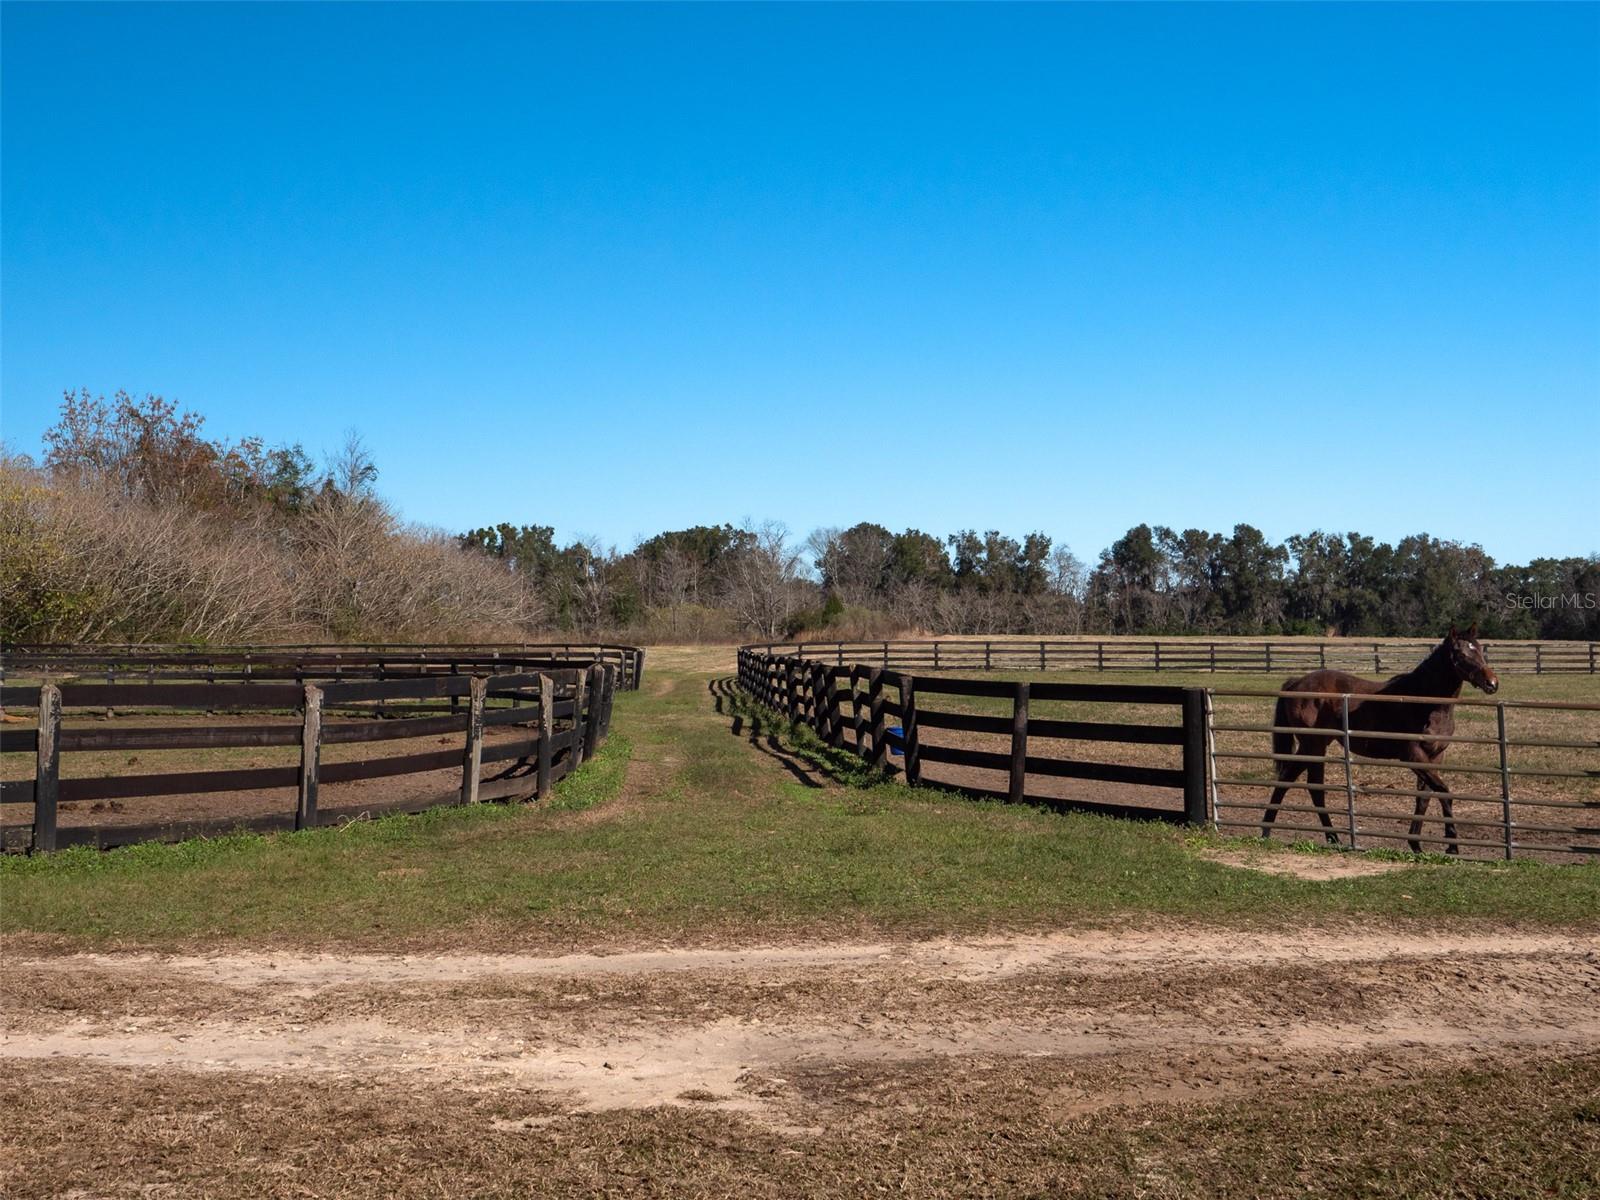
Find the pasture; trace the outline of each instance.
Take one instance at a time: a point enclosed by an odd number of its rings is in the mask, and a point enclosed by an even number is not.
[[[1339,854],[1326,849],[907,788],[737,692],[731,651],[650,649],[642,691],[617,693],[610,739],[537,805],[467,805],[289,833],[2,858],[8,1195],[816,1195],[898,1191],[910,1195],[1581,1195],[1600,1178],[1600,867]],[[1507,678],[1530,697],[1594,696],[1593,679]]]

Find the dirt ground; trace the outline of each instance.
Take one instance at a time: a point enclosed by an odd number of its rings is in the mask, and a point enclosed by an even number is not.
[[[666,1122],[682,1108],[801,1155],[866,1113],[908,1138],[940,1113],[969,1109],[974,1091],[1002,1085],[1045,1127],[1150,1104],[1169,1114],[1233,1102],[1268,1107],[1287,1095],[1363,1093],[1428,1080],[1441,1071],[1580,1061],[1600,1055],[1600,935],[1492,933],[1420,936],[1359,928],[1288,931],[1278,936],[1153,925],[1114,931],[896,944],[827,944],[538,957],[484,954],[414,956],[247,953],[194,957],[133,955],[7,956],[3,986],[8,1195],[183,1195],[212,1178],[215,1194],[299,1195],[288,1176],[240,1175],[223,1160],[264,1106],[309,1105],[330,1088],[389,1094],[406,1105],[490,1103],[489,1130],[512,1156],[585,1115],[631,1113]],[[383,1170],[337,1180],[339,1194],[389,1194]],[[205,1095],[204,1137],[189,1125],[187,1095]],[[495,1194],[488,1176],[436,1194]],[[37,1106],[79,1114],[75,1121],[38,1120]],[[146,1115],[130,1130],[125,1106],[135,1094]],[[1600,1184],[1600,1130],[1589,1162]],[[260,1189],[229,1190],[248,1176]]]

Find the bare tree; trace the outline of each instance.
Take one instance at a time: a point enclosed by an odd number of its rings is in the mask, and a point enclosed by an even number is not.
[[[779,522],[769,521],[757,525],[746,522],[744,529],[752,538],[751,544],[734,554],[727,579],[728,601],[743,624],[761,638],[775,639],[785,632],[787,621],[801,606],[800,552],[788,545],[788,528]]]
[[[351,500],[369,499],[374,496],[378,469],[362,436],[355,428],[345,430],[340,447],[328,456],[327,471],[332,487],[339,495]]]

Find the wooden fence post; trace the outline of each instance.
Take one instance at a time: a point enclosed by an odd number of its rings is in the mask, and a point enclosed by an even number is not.
[[[807,672],[811,696],[811,723],[813,730],[821,740],[826,740],[827,732],[827,717],[824,693],[824,678],[825,668],[818,662],[812,661]]]
[[[588,696],[588,709],[584,723],[585,761],[597,754],[600,744],[600,729],[599,725],[600,709],[603,699],[603,678],[599,665],[589,667],[586,689]]]
[[[825,670],[828,699],[829,727],[827,737],[828,744],[834,748],[842,748],[844,743],[844,725],[845,717],[842,707],[838,703],[838,694],[837,682],[841,676],[848,679],[837,667]],[[851,687],[853,692],[853,681]]]
[[[300,774],[295,821],[296,830],[316,827],[317,820],[323,699],[323,691],[312,683],[304,686],[303,717]]]
[[[536,797],[542,799],[548,796],[551,787],[552,743],[554,732],[553,710],[554,702],[554,682],[548,674],[541,673],[538,677],[539,706],[536,788]]]
[[[811,695],[811,723],[814,731],[824,742],[827,737],[827,708],[824,695],[825,687],[824,683],[825,669],[820,662],[811,662],[807,673]]]
[[[861,756],[864,750],[863,733],[862,698],[858,688],[860,668],[852,666],[848,675],[851,697],[852,734],[856,753]]]
[[[470,678],[468,722],[463,764],[463,772],[460,793],[460,804],[478,803],[484,726],[483,722],[487,681],[484,677],[475,675]]]
[[[598,736],[602,742],[608,737],[610,725],[616,668],[608,663],[602,666],[601,709]]]
[[[1021,803],[1025,797],[1026,766],[1030,685],[1026,682],[1019,682],[1015,686],[1012,721],[1009,778],[1009,800],[1014,803]]]
[[[918,736],[914,677],[910,675],[901,675],[902,734],[905,778],[909,785],[916,786],[920,781],[920,749]]]
[[[584,761],[584,708],[585,674],[580,670],[574,669],[573,693],[572,738],[570,757],[569,773]]]
[[[60,735],[62,720],[62,700],[59,688],[52,683],[42,683],[39,690],[34,803],[31,849],[36,852],[54,851],[57,846],[57,824],[59,793]]]
[[[881,769],[887,764],[886,730],[882,673],[881,668],[870,668],[868,672],[868,687],[869,717],[872,746],[869,760],[874,767]]]
[[[1182,755],[1183,789],[1185,823],[1193,827],[1203,827],[1207,822],[1206,768],[1207,752],[1207,719],[1204,688],[1185,688],[1183,692],[1182,709],[1183,732]]]

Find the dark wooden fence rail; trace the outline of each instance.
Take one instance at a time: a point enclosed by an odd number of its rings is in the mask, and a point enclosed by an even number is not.
[[[229,656],[158,653],[146,664],[130,651],[37,655],[26,670],[66,676],[87,662],[95,663],[94,682],[79,677],[0,687],[0,705],[37,712],[36,727],[0,729],[0,753],[33,756],[33,778],[0,782],[0,803],[32,805],[29,822],[0,825],[0,846],[41,850],[84,844],[103,847],[239,830],[301,829],[389,811],[418,811],[443,804],[544,797],[551,786],[592,754],[608,735],[615,690],[639,685],[643,652],[629,647],[592,660],[552,656],[550,647],[530,647],[497,656],[480,648],[453,648],[450,663],[384,653],[364,661],[341,649],[336,674],[307,652],[283,654],[276,648],[249,651],[249,665],[266,669],[238,678]],[[262,815],[210,817],[179,822],[58,824],[62,804],[133,800],[164,796],[205,796],[286,788],[294,797],[293,809]],[[248,748],[298,745],[300,765],[78,777],[62,770],[63,755],[82,752]],[[402,799],[322,809],[323,788],[341,783],[454,770],[460,785]],[[261,713],[260,723],[212,722],[174,727],[64,726],[64,713],[80,709],[154,712],[166,717]],[[463,734],[461,746],[323,764],[322,747]],[[101,682],[100,668],[114,663],[122,681]],[[486,729],[514,728],[516,736],[487,738]]]
[[[108,683],[142,678],[149,682],[189,679],[212,682],[372,678],[402,678],[428,674],[499,673],[533,667],[585,667],[592,663],[609,664],[617,669],[619,688],[636,689],[642,677],[644,652],[641,648],[599,643],[523,643],[476,645],[423,644],[258,646],[197,648],[173,645],[14,645],[0,649],[0,671],[10,678],[97,677]]]
[[[1377,674],[1402,671],[1416,665],[1437,643],[1424,641],[1339,639],[1316,641],[1260,639],[1203,640],[1197,639],[1081,639],[1001,640],[949,639],[918,641],[772,643],[756,647],[768,654],[785,654],[838,664],[876,662],[880,667],[904,670],[1059,670],[1299,673],[1330,668]],[[1600,673],[1600,643],[1579,641],[1505,641],[1484,643],[1494,669],[1503,673]]]
[[[913,787],[922,783],[925,762],[1004,772],[1008,786],[1002,790],[938,781],[935,785],[974,796],[1124,817],[1201,825],[1208,821],[1206,713],[1204,689],[1171,686],[1021,682],[919,675],[870,663],[844,664],[800,656],[768,653],[764,647],[745,647],[738,652],[738,685],[756,701],[794,721],[808,723],[829,746],[851,749],[878,768],[895,769],[890,757],[901,757],[904,780]],[[1047,738],[1106,744],[1169,744],[1180,748],[1181,768],[1171,768],[1078,759],[1030,751],[1030,740]],[[1182,795],[1181,809],[1030,793],[1029,780],[1048,777],[1172,789]],[[1178,708],[1180,725],[1053,720],[1030,715],[1031,702],[1071,701]],[[1010,737],[1007,753],[924,744],[923,729],[941,729]],[[1001,716],[948,711],[929,703],[927,697],[940,695],[1010,699],[1011,715]]]

